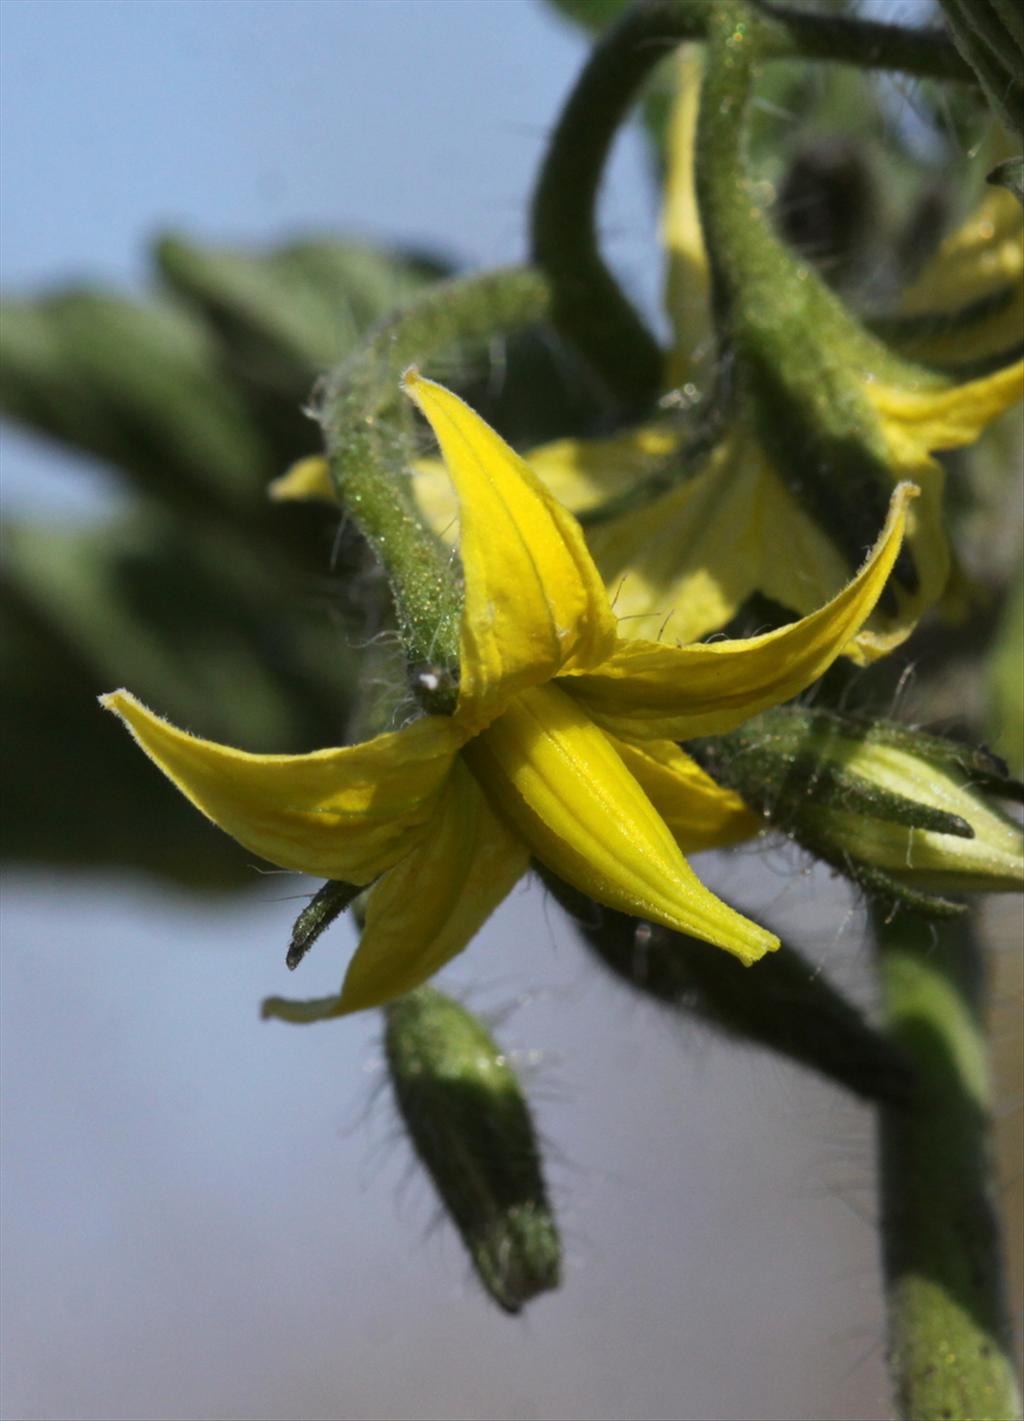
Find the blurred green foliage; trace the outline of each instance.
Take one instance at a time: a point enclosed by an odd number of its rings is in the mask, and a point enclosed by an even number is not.
[[[269,503],[266,483],[315,446],[315,429],[301,411],[319,373],[353,348],[368,325],[445,268],[439,261],[337,241],[305,242],[259,255],[204,248],[168,237],[156,249],[165,294],[145,305],[89,289],[3,303],[1,410],[47,439],[100,458],[116,472],[129,496],[128,509],[99,526],[8,525],[0,599],[5,857],[76,864],[135,866],[193,883],[235,885],[253,881],[245,852],[209,827],[147,765],[95,705],[95,695],[122,683],[194,731],[260,750],[296,751],[342,740],[356,676],[353,642],[376,631],[351,584],[364,559],[354,540],[322,509]]]

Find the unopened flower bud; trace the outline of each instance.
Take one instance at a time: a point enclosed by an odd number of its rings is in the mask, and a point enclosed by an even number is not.
[[[715,777],[738,791],[752,807],[810,851],[882,895],[929,912],[948,913],[958,908],[936,894],[965,891],[1020,891],[1024,886],[1024,834],[1020,825],[993,802],[995,798],[1024,799],[1024,786],[1009,778],[1006,767],[992,754],[889,722],[792,707],[772,710],[728,735],[701,741],[697,753]]]
[[[463,1005],[426,986],[391,1003],[386,1009],[385,1050],[396,1103],[414,1148],[468,1250],[478,1276],[490,1296],[506,1311],[516,1313],[533,1297],[560,1284],[560,1240],[545,1189],[538,1146],[528,1105],[513,1069],[484,1026]]]

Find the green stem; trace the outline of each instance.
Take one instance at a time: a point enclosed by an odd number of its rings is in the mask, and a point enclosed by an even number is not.
[[[890,1037],[914,1063],[919,1091],[913,1108],[882,1110],[880,1135],[883,1248],[889,1319],[890,1363],[898,1414],[908,1421],[944,1421],[945,1417],[1007,1421],[1020,1417],[1020,1397],[1011,1359],[1012,1337],[1007,1311],[991,1157],[988,1084],[982,1014],[983,976],[981,954],[966,917],[936,926],[904,913],[889,923],[877,912],[875,920],[884,1013]]]
[[[884,522],[893,484],[885,436],[865,394],[865,375],[920,389],[943,380],[896,356],[862,326],[812,267],[800,260],[780,238],[758,198],[747,171],[747,120],[758,67],[772,49],[775,24],[753,0],[718,0],[707,26],[708,43],[696,147],[696,190],[711,273],[715,322],[720,348],[733,354],[735,362],[722,365],[732,376],[732,394],[750,406],[758,436],[779,475],[855,570]],[[903,547],[896,562],[895,583],[912,592],[920,582],[910,549]],[[880,609],[892,616],[899,609],[895,586],[884,591]]]
[[[597,194],[612,141],[650,72],[678,43],[703,39],[716,9],[716,0],[642,0],[598,40],[561,114],[543,164],[531,206],[532,259],[550,276],[554,291],[554,319],[567,338],[577,346],[628,412],[641,412],[659,395],[663,365],[661,350],[601,257],[596,228]],[[974,76],[946,35],[842,17],[759,7],[759,22],[764,30],[764,58],[777,59],[798,57],[851,63],[866,68],[891,68],[919,76],[970,82]]]
[[[1012,29],[1007,27],[1000,12],[985,0],[940,0],[956,46],[977,77],[998,120],[1010,132],[1020,136],[1024,127],[1024,83],[1020,77],[1021,44],[1016,37],[1021,25],[1019,12],[1012,14]]]
[[[535,870],[602,965],[620,981],[683,1017],[704,1021],[722,1033],[779,1054],[842,1085],[864,1099],[901,1105],[912,1098],[915,1085],[912,1072],[900,1049],[866,1021],[858,1009],[844,998],[812,964],[786,943],[757,966],[756,990],[751,990],[749,973],[732,956],[703,942],[601,906],[535,862]]]
[[[376,327],[358,351],[331,374],[321,399],[320,414],[336,493],[387,570],[395,600],[404,647],[410,666],[435,665],[443,674],[430,678],[439,684],[430,710],[451,711],[457,677],[461,590],[451,555],[424,522],[417,508],[405,473],[411,450],[409,421],[401,418],[398,381],[410,364],[429,361],[435,354],[461,340],[474,341],[544,319],[549,309],[549,288],[544,276],[528,268],[512,268],[437,284]]]

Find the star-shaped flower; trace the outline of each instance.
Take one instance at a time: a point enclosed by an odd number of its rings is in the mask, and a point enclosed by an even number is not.
[[[459,700],[452,716],[426,715],[363,744],[300,755],[254,755],[194,737],[160,719],[123,690],[102,699],[128,725],[141,747],[201,811],[248,848],[282,867],[372,887],[362,938],[337,999],[275,1006],[275,1014],[306,1021],[380,1004],[420,984],[460,951],[525,871],[532,856],[597,901],[717,944],[750,964],[777,945],[776,938],[717,899],[698,881],[682,852],[745,839],[757,825],[739,797],[715,784],[674,742],[728,729],[768,706],[789,699],[821,675],[857,632],[882,591],[897,555],[913,487],[900,486],[878,542],[859,574],[826,605],[802,620],[755,639],[680,647],[620,638],[616,618],[578,524],[504,441],[452,393],[410,371],[404,386],[433,427],[459,500],[465,596],[461,627]]]

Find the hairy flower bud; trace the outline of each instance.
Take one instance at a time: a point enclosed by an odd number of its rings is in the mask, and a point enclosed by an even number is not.
[[[884,721],[792,707],[770,711],[726,736],[710,738],[698,746],[700,758],[716,777],[739,792],[751,806],[809,850],[868,887],[907,905],[942,914],[958,907],[935,895],[951,891],[1020,891],[1024,886],[1024,835],[1020,825],[992,802],[993,797],[1024,799],[1024,788],[991,753]]]
[[[558,1286],[560,1279],[560,1240],[546,1193],[535,1131],[521,1087],[508,1061],[480,1021],[456,1001],[426,986],[387,1006],[384,1045],[396,1103],[416,1153],[429,1174],[448,1213],[463,1239],[483,1286],[500,1307],[513,1314],[537,1294]]]

